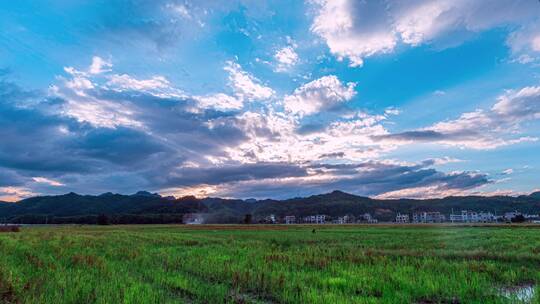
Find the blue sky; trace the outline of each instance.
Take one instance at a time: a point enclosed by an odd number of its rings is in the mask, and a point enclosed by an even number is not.
[[[35,1],[3,1],[0,8],[0,200],[12,201],[34,195],[73,192],[95,194],[106,192],[132,193],[142,189],[177,196],[187,195],[247,198],[283,198],[339,190],[380,198],[412,197],[419,198],[475,194],[487,195],[502,194],[517,195],[537,190],[540,171],[540,3],[535,0],[462,0],[368,1],[337,0],[279,1],[189,1],[179,0]]]

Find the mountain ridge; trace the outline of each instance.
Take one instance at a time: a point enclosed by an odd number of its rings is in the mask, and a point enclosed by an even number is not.
[[[384,221],[391,221],[397,213],[412,213],[422,211],[437,211],[448,214],[452,211],[458,212],[462,210],[485,211],[497,214],[516,210],[529,213],[540,213],[540,192],[515,197],[509,196],[452,196],[436,199],[375,199],[336,190],[328,193],[280,200],[269,199],[259,200],[225,199],[217,197],[198,198],[191,196],[176,198],[163,196],[145,191],[140,191],[134,194],[128,195],[107,192],[99,195],[82,195],[72,192],[61,195],[38,196],[24,199],[14,203],[0,202],[0,219],[17,222],[47,220],[52,217],[67,222],[75,221],[74,218],[94,217],[102,214],[115,217],[128,216],[142,218],[153,222],[165,219],[175,221],[184,214],[193,213],[205,214],[207,222],[218,223],[240,222],[246,214],[251,214],[256,218],[263,218],[271,214],[281,217],[288,215],[304,216],[315,214],[326,214],[330,216],[339,216],[347,214],[355,215],[369,213]]]

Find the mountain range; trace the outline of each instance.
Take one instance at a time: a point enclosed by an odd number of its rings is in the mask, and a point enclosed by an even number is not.
[[[540,214],[540,192],[515,197],[511,196],[460,196],[437,199],[408,199],[384,200],[354,195],[339,191],[306,197],[283,200],[253,200],[210,198],[198,198],[191,196],[179,198],[161,196],[155,193],[141,191],[131,195],[105,193],[97,196],[72,193],[54,196],[40,196],[24,199],[14,203],[0,202],[0,221],[19,223],[95,223],[99,216],[111,218],[113,223],[180,223],[184,215],[190,213],[203,213],[206,223],[240,223],[246,214],[251,214],[256,221],[272,214],[280,218],[287,215],[304,216],[318,214],[325,214],[330,216],[355,215],[369,213],[381,221],[392,221],[397,213],[410,213],[422,211],[437,211],[446,214],[463,210],[486,211],[497,214],[517,210],[525,213]]]

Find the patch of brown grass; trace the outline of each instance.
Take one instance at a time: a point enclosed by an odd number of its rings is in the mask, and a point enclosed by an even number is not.
[[[15,291],[13,285],[12,285],[8,282],[4,280],[0,277],[0,303],[4,303],[8,304],[15,303],[19,303],[21,302],[17,300],[15,296]]]
[[[20,232],[20,228],[19,226],[11,225],[4,225],[0,226],[0,233],[5,232]]]
[[[256,230],[254,231],[263,230],[286,230],[290,227],[283,225],[221,225],[217,225],[186,225],[182,227],[184,228],[194,230]]]
[[[102,269],[104,268],[104,264],[102,260],[95,256],[91,255],[86,255],[78,254],[73,256],[72,256],[71,260],[74,265],[83,266],[94,268]]]

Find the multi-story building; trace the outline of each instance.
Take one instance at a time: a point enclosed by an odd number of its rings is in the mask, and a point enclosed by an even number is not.
[[[296,217],[293,215],[288,215],[290,216],[285,216],[284,220],[285,222],[285,224],[295,224],[296,222]]]
[[[453,212],[450,216],[450,220],[453,224],[454,222],[471,223],[480,222],[480,217],[478,213],[473,211],[462,210],[460,214],[453,214]]]
[[[379,221],[373,217],[372,216],[372,215],[368,213],[363,213],[365,214],[360,215],[357,217],[356,218],[356,222],[359,223],[376,223]]]
[[[445,221],[446,217],[442,214],[439,212],[418,212],[413,214],[413,222],[416,223],[441,223]]]
[[[304,216],[304,221],[305,223],[320,224],[325,224],[326,220],[326,215],[313,215],[305,217]]]
[[[355,221],[355,217],[350,215],[346,215],[335,218],[332,222],[335,224],[341,224],[354,223]]]
[[[396,223],[409,223],[410,219],[409,215],[408,214],[404,214],[398,213],[396,216]]]
[[[490,212],[480,212],[479,214],[480,222],[487,223],[495,222],[496,220],[496,219],[495,215]]]
[[[462,210],[461,213],[457,214],[450,214],[450,221],[453,223],[481,223],[479,222],[485,223],[494,222],[496,221],[496,217],[490,212],[477,212],[465,210]]]

